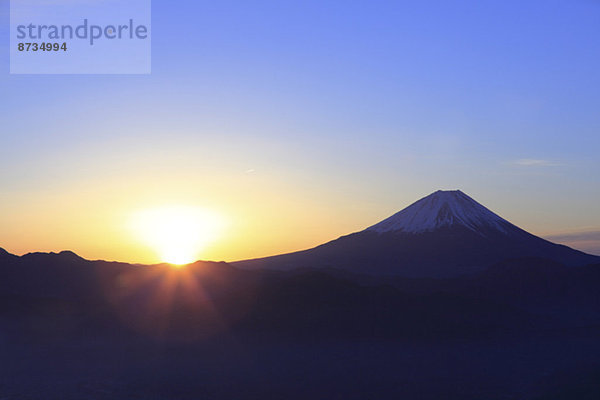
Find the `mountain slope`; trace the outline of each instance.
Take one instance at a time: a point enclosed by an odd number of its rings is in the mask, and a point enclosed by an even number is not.
[[[248,260],[232,263],[237,267],[251,269],[269,269],[288,270],[300,268],[334,268],[356,273],[376,275],[396,275],[410,277],[449,277],[483,270],[489,266],[506,259],[525,257],[540,257],[571,266],[578,266],[600,262],[600,258],[561,245],[555,244],[526,232],[500,217],[460,191],[437,191],[413,204],[396,214],[360,232],[348,235],[309,250],[260,259]]]

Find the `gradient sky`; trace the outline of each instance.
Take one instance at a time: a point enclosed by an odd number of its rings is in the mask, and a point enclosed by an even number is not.
[[[303,249],[369,226],[437,189],[460,189],[505,218],[529,231],[600,255],[600,0],[410,1],[153,1],[152,75],[146,76],[9,76],[9,1],[0,0],[0,188],[0,246],[14,253],[70,249],[85,257],[138,262],[158,262],[156,254],[139,244],[123,224],[134,211],[168,203],[201,206],[223,215],[229,224],[221,238],[203,251],[203,259],[233,260]]]

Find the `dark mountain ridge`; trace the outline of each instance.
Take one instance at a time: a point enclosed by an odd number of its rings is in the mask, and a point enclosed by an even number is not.
[[[137,324],[147,327],[160,318],[174,318],[170,314],[175,308],[181,320],[181,330],[191,334],[190,319],[196,321],[198,328],[217,315],[227,326],[241,329],[292,333],[288,329],[307,334],[313,327],[317,336],[326,332],[344,335],[375,333],[396,335],[406,331],[407,324],[413,326],[411,332],[424,331],[433,326],[438,330],[450,329],[446,322],[447,318],[459,324],[451,330],[465,334],[500,327],[514,329],[518,326],[536,324],[535,313],[543,309],[542,314],[548,315],[575,307],[590,321],[600,308],[600,265],[570,268],[558,263],[538,258],[522,258],[503,261],[483,271],[462,277],[426,278],[384,277],[351,273],[341,270],[246,271],[222,262],[197,262],[178,269],[166,264],[146,266],[104,261],[88,261],[71,252],[55,253],[33,253],[19,257],[11,255],[0,260],[0,298],[18,298],[20,304],[60,300],[68,303],[88,318],[113,313],[113,326]],[[169,308],[157,307],[168,296]],[[179,333],[174,323],[172,332],[176,337]]]
[[[246,271],[224,263],[197,262],[178,269],[165,264],[148,266],[85,260],[72,253],[36,253],[20,257],[7,254],[0,255],[0,351],[2,355],[0,392],[9,398],[56,399],[158,398],[191,400],[206,395],[211,399],[302,398],[373,398],[439,399],[518,398],[534,400],[537,393],[553,393],[557,390],[545,382],[548,372],[561,377],[575,365],[592,376],[599,370],[584,364],[598,359],[600,265],[569,267],[543,259],[509,259],[472,275],[448,278],[414,278],[361,275],[341,270]],[[589,384],[569,379],[565,384],[587,392]]]

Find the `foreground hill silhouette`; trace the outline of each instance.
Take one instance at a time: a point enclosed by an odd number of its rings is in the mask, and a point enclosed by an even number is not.
[[[557,399],[576,394],[578,398],[596,398],[600,393],[595,377],[600,375],[600,293],[600,264],[574,267],[541,258],[508,259],[469,275],[436,279],[358,275],[336,270],[244,271],[225,263],[199,262],[177,269],[167,265],[146,266],[100,261],[88,261],[71,252],[28,254],[19,258],[0,249],[0,349],[3,362],[0,366],[0,396],[11,399],[92,399],[127,398],[172,399],[342,398],[347,399],[505,399]]]
[[[348,235],[309,250],[259,259],[236,262],[235,266],[247,269],[266,269],[289,270],[301,268],[331,268],[356,273],[374,275],[396,275],[408,277],[449,277],[480,271],[505,259],[528,257],[540,257],[570,266],[580,266],[600,262],[600,257],[586,254],[563,245],[555,244],[524,231],[486,208],[462,192],[457,191],[438,191],[414,203],[391,217],[360,232]]]

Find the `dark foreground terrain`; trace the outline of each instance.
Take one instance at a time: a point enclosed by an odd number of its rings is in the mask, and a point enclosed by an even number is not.
[[[0,399],[424,399],[600,399],[600,265],[572,268],[540,259],[519,259],[502,262],[476,275],[447,279],[369,278],[332,271],[260,272],[240,271],[224,263],[198,263],[177,270],[165,265],[147,266],[85,261],[72,253],[34,254],[18,257],[0,251]]]

